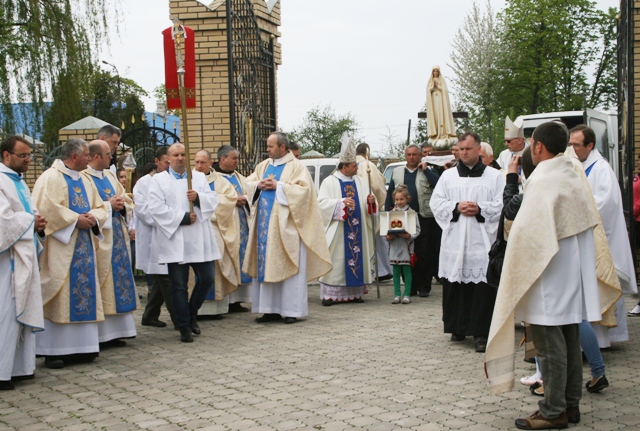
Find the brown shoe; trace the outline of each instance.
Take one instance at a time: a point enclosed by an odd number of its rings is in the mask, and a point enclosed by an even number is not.
[[[568,427],[567,413],[563,412],[559,417],[548,419],[544,417],[537,411],[526,418],[522,418],[516,419],[515,424],[517,428],[526,430],[547,429],[564,429]]]

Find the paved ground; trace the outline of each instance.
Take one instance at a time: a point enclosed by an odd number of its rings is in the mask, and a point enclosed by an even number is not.
[[[255,323],[250,313],[228,315],[224,320],[200,322],[203,333],[193,344],[180,344],[177,330],[139,327],[138,337],[123,348],[102,351],[95,363],[71,366],[61,370],[47,370],[40,358],[35,380],[19,382],[16,390],[0,393],[0,430],[240,430],[338,430],[349,429],[376,430],[410,429],[415,430],[514,430],[514,418],[534,412],[537,400],[518,382],[514,390],[500,396],[489,396],[484,379],[482,355],[474,352],[472,338],[463,343],[452,343],[441,330],[441,286],[435,286],[431,298],[417,298],[411,305],[391,305],[392,285],[388,282],[381,285],[382,299],[378,301],[372,293],[364,304],[349,304],[321,307],[317,285],[310,286],[310,318],[293,325]],[[640,318],[629,318],[631,340],[603,352],[611,385],[600,394],[585,394],[581,406],[582,424],[569,427],[582,430],[640,430],[640,360]],[[521,351],[516,362],[518,376],[531,375],[533,366],[522,361]],[[638,299],[627,297],[628,310]],[[588,379],[588,366],[583,373]]]

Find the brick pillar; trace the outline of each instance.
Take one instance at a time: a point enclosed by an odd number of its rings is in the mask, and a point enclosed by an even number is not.
[[[191,155],[201,149],[205,149],[215,153],[220,146],[230,143],[229,69],[226,6],[225,0],[215,0],[208,7],[195,0],[171,0],[170,5],[170,18],[177,16],[181,24],[193,29],[195,34],[196,72],[196,97],[197,107],[194,113],[189,113],[188,117],[190,148]],[[265,0],[252,0],[255,13],[263,40],[268,40],[273,35],[279,37],[278,28],[280,21],[280,1],[275,5],[270,14]],[[275,63],[281,64],[280,44],[275,39]],[[168,21],[167,26],[172,24]]]

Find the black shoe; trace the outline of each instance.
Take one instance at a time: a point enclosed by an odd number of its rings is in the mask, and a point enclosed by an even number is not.
[[[180,338],[181,342],[188,343],[193,342],[192,331],[190,327],[180,328]]]
[[[571,423],[576,424],[580,422],[580,413],[579,406],[567,406],[566,411],[567,418],[569,423]]]
[[[593,385],[591,385],[591,381],[588,381],[585,386],[586,386],[586,390],[590,393],[596,393],[608,387],[609,383],[606,377],[607,376],[602,375],[604,376],[599,377]]]
[[[270,322],[279,321],[283,318],[280,314],[272,313],[265,313],[264,315],[255,319],[256,323],[265,323]]]
[[[20,381],[31,380],[35,378],[35,375],[33,374],[29,374],[31,375],[13,376],[11,379],[12,382]]]
[[[543,383],[537,382],[536,383],[530,386],[529,389],[532,395],[542,397],[544,397],[544,387]]]
[[[292,324],[297,322],[297,318],[293,317],[285,317],[284,319],[284,323],[287,324]]]
[[[388,275],[380,276],[379,276],[377,280],[378,282],[382,282],[384,281],[393,279],[393,276],[390,274],[386,274]]]
[[[7,381],[0,381],[0,391],[5,390],[11,390],[15,389],[15,387],[11,381],[9,380]]]
[[[487,339],[488,338],[482,337],[474,337],[475,345],[475,351],[478,352],[482,353],[486,351]]]
[[[201,334],[201,330],[196,319],[194,317],[190,322],[190,328],[192,333],[196,335],[200,335]]]
[[[330,306],[334,304],[334,301],[330,299],[323,299],[322,301],[322,305],[325,306]]]
[[[127,345],[126,341],[119,339],[114,339],[105,342],[99,343],[100,349],[113,348],[117,348],[124,347]]]
[[[351,301],[351,302],[358,303],[363,303],[365,302],[363,298],[356,298]]]
[[[143,318],[141,322],[142,326],[162,327],[167,327],[166,323],[157,319],[147,319]]]
[[[457,342],[464,341],[466,337],[465,335],[454,334],[452,333],[450,340],[453,341]]]
[[[419,295],[419,297],[429,297],[430,295],[430,293],[428,292],[420,292]]]
[[[233,313],[248,312],[250,311],[249,308],[244,307],[240,302],[236,302],[229,305],[229,313]]]
[[[528,358],[524,358],[523,360],[528,363],[535,364],[535,357],[532,357]]]
[[[49,356],[45,357],[45,367],[49,368],[50,369],[59,369],[64,368],[64,361],[58,357],[56,356]]]

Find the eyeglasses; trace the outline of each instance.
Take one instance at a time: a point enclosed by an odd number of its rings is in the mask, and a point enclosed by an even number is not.
[[[574,143],[570,143],[566,146],[571,147],[575,148],[574,149],[582,147],[585,147],[589,144]]]
[[[20,158],[23,159],[31,159],[32,155],[29,153],[23,153],[19,154],[11,152],[8,153],[15,155]]]
[[[515,139],[505,139],[504,142],[508,144],[509,144],[518,138],[513,138]]]

